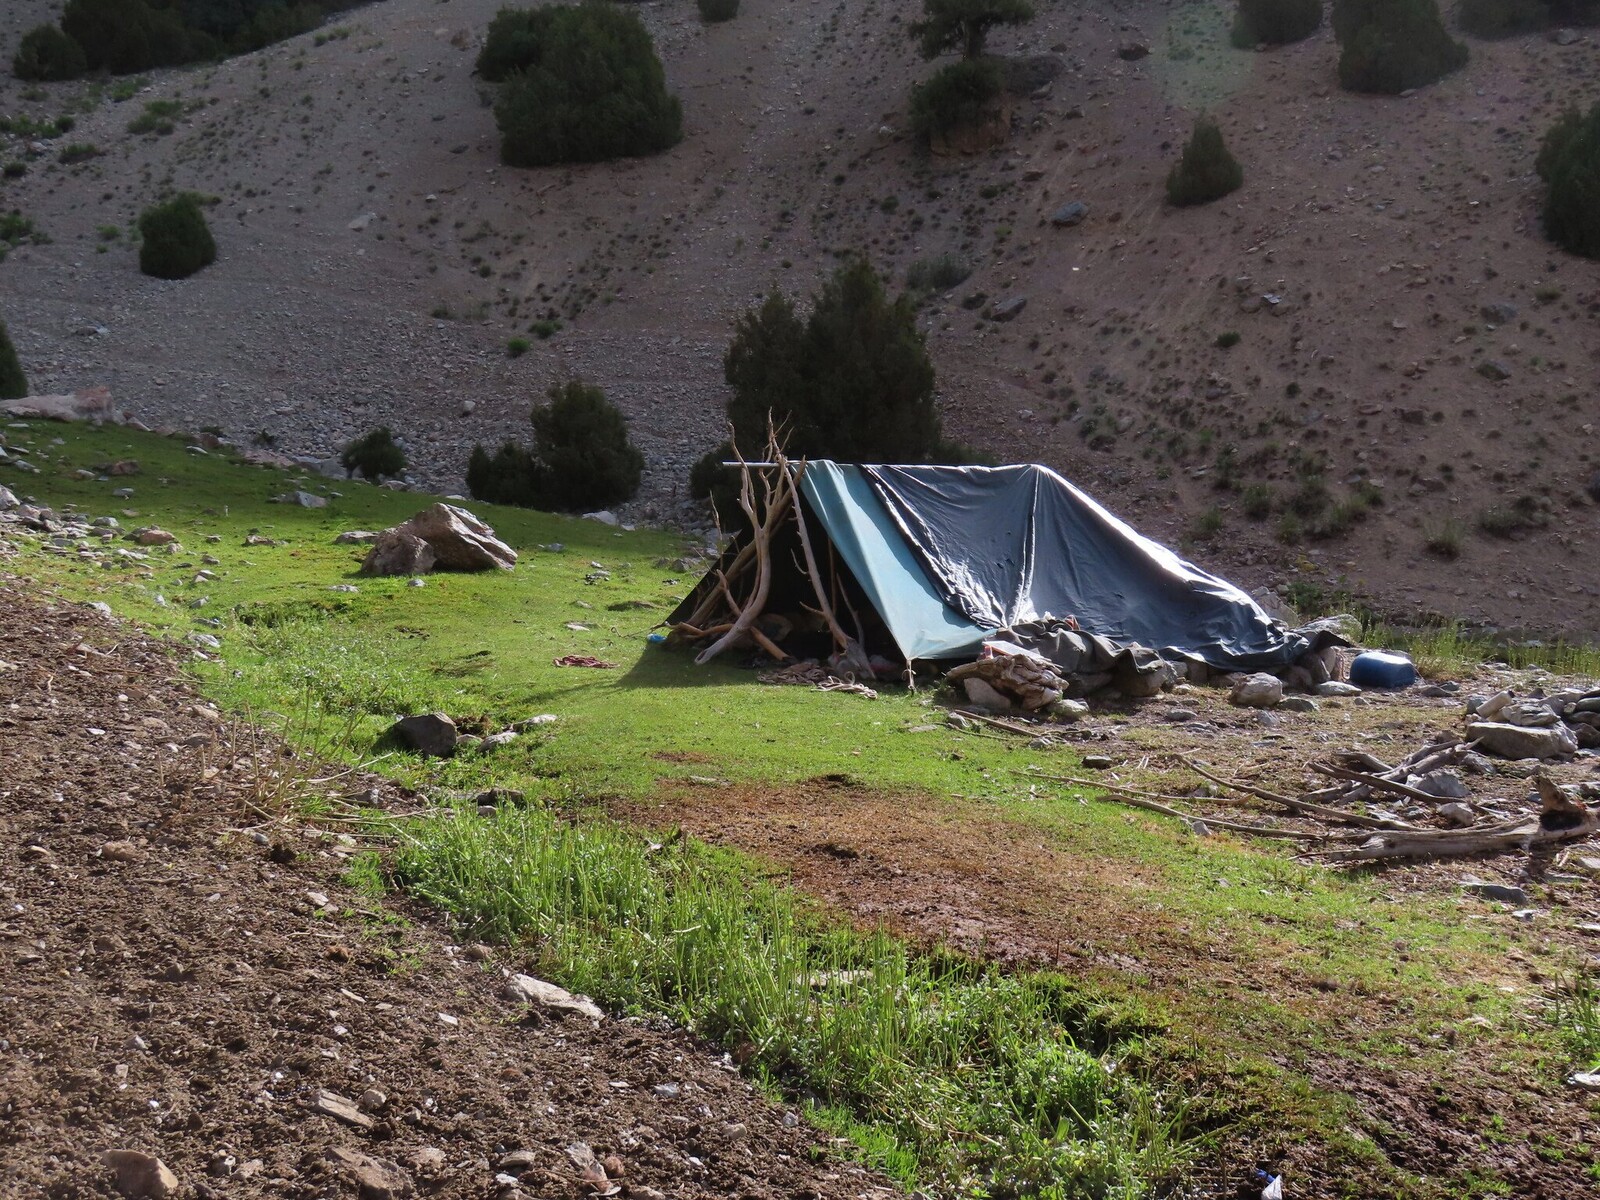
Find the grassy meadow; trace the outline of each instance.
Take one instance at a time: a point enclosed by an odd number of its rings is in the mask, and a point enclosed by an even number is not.
[[[100,601],[178,645],[209,695],[312,751],[390,775],[429,797],[423,816],[367,821],[386,849],[361,862],[357,881],[405,891],[448,912],[465,934],[517,947],[549,977],[620,1011],[661,1014],[706,1033],[773,1089],[811,1102],[815,1116],[905,1183],[948,1196],[1155,1197],[1189,1172],[1241,1152],[1269,1156],[1310,1141],[1333,1173],[1331,1194],[1432,1197],[1497,1194],[1492,1184],[1400,1169],[1326,1064],[1451,1074],[1463,1045],[1491,1043],[1507,1068],[1551,1079],[1595,1054],[1593,998],[1527,989],[1503,968],[1506,954],[1540,955],[1537,940],[1507,922],[1463,921],[1458,897],[1396,890],[1379,872],[1338,873],[1293,861],[1285,846],[1220,835],[1200,841],[1174,821],[1113,806],[1027,772],[1075,773],[1076,753],[953,731],[933,697],[889,688],[877,700],[762,684],[735,662],[702,667],[646,638],[703,570],[696,547],[671,534],[470,503],[522,556],[515,572],[427,576],[421,586],[356,574],[365,547],[335,545],[338,532],[397,524],[431,498],[242,464],[157,435],[32,423],[0,430],[37,475],[0,465],[0,483],[59,509],[171,530],[181,550],[108,542],[26,544],[3,566],[77,600]],[[745,858],[683,838],[666,843],[603,815],[608,799],[644,800],[663,787],[732,784],[778,789],[822,776],[1028,827],[1067,864],[1126,864],[1139,881],[1116,896],[1138,922],[1203,931],[1260,985],[1241,989],[1209,978],[1202,948],[1176,977],[1102,967],[1078,976],[1000,967],[848,924]],[[381,736],[399,714],[438,709],[486,730],[549,713],[556,717],[494,753],[427,761],[391,748]],[[484,788],[516,789],[525,800],[481,817],[472,797]],[[325,509],[270,502],[297,486],[330,496]],[[593,654],[615,669],[557,668],[554,658]],[[140,473],[107,478],[96,467],[131,457]],[[1552,977],[1571,966],[1549,951]]]

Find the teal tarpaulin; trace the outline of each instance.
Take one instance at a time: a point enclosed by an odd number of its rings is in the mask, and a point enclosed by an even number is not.
[[[842,558],[871,601],[907,660],[975,657],[987,633],[945,604],[860,469],[820,460],[807,464],[800,482],[802,492]]]

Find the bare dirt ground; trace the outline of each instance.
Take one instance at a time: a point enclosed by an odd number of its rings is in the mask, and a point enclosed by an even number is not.
[[[180,1195],[203,1197],[555,1197],[599,1195],[844,1200],[887,1193],[878,1180],[834,1158],[815,1132],[758,1097],[718,1052],[684,1035],[632,1021],[524,1011],[501,997],[502,967],[518,967],[514,951],[478,956],[425,915],[394,912],[340,883],[352,846],[325,832],[253,813],[278,750],[228,727],[182,683],[165,652],[129,629],[79,606],[51,605],[0,580],[0,1196],[65,1199],[120,1196],[102,1152],[120,1147],[158,1156],[177,1177]],[[347,1121],[315,1111],[323,1089],[366,1106]],[[583,1144],[606,1171],[607,1183],[582,1175]]]
[[[1470,1037],[1470,1024],[1428,1033],[1449,1040],[1448,1071],[1381,1052],[1348,1054],[1348,1047],[1409,1040],[1407,1001],[1378,981],[1350,986],[1300,959],[1267,923],[1244,939],[1151,890],[1161,870],[1076,847],[1057,829],[976,799],[886,795],[830,778],[790,788],[663,788],[651,801],[613,807],[623,817],[737,848],[777,865],[802,889],[866,928],[882,926],[917,940],[1110,983],[1113,990],[1175,998],[1191,1018],[1210,1009],[1223,1037],[1246,1038],[1251,1005],[1265,1004],[1317,1033],[1302,1045],[1290,1039],[1266,1053],[1328,1092],[1350,1098],[1359,1124],[1398,1168],[1438,1180],[1498,1179],[1514,1197],[1571,1197],[1592,1191],[1593,1101],[1544,1070],[1506,1060],[1500,1042]],[[1349,735],[1352,714],[1370,752],[1396,758],[1451,721],[1460,701],[1375,697],[1361,709],[1324,702],[1324,710],[1264,735],[1251,714],[1227,706],[1219,692],[1203,690],[1139,707],[1129,724],[1103,726],[1111,736],[1084,749],[1112,757],[1111,781],[1130,767],[1176,766],[1178,753],[1221,764],[1237,778],[1259,763],[1262,785],[1293,794],[1302,783],[1297,763]],[[1505,911],[1487,918],[1506,931],[1506,949],[1457,968],[1483,987],[1539,996],[1550,985],[1548,952],[1599,967],[1592,930],[1600,917],[1600,884],[1545,894],[1555,906],[1534,930]],[[1380,867],[1387,896],[1458,896],[1463,877],[1531,886],[1524,855]],[[1315,1147],[1281,1144],[1271,1133],[1238,1148],[1282,1167],[1292,1196],[1379,1195]],[[1371,927],[1373,961],[1402,964],[1424,948],[1393,943],[1379,919]],[[1247,1170],[1208,1172],[1205,1195],[1250,1195]],[[1596,778],[1592,760],[1556,770],[1564,783]],[[1179,702],[1199,713],[1199,721],[1172,726],[1161,713]],[[1190,807],[1237,820],[1241,810],[1201,799]],[[1513,793],[1518,783],[1504,779],[1475,784],[1475,791]],[[1055,785],[1054,794],[1094,796],[1094,788]],[[1125,820],[1171,825],[1170,819],[1129,811]],[[1204,1018],[1186,1036],[1208,1038]],[[1474,687],[1504,682],[1488,673]]]
[[[107,381],[130,407],[156,422],[207,425],[321,456],[383,421],[407,438],[424,479],[455,482],[471,444],[525,431],[528,402],[567,372],[590,376],[623,406],[651,465],[636,516],[677,514],[685,466],[720,435],[721,357],[734,317],[770,287],[808,296],[844,254],[862,251],[899,286],[915,261],[950,253],[973,268],[969,280],[922,310],[950,431],[1002,456],[1051,463],[1158,537],[1179,540],[1215,505],[1222,531],[1190,552],[1246,582],[1360,589],[1403,618],[1438,612],[1498,626],[1600,631],[1596,506],[1586,490],[1598,470],[1600,264],[1563,255],[1540,236],[1534,155],[1559,109],[1600,99],[1600,55],[1592,32],[1563,47],[1536,36],[1471,44],[1472,62],[1458,74],[1403,98],[1361,97],[1338,89],[1331,33],[1268,54],[1229,50],[1227,0],[1049,0],[1031,25],[994,36],[995,52],[1044,60],[1049,86],[1019,101],[1010,142],[972,158],[926,159],[906,135],[906,89],[927,74],[904,32],[917,0],[746,0],[736,21],[705,28],[689,0],[639,4],[686,110],[684,143],[658,158],[529,173],[500,168],[489,97],[470,73],[480,37],[499,0],[386,0],[335,18],[348,37],[305,37],[218,66],[155,74],[135,99],[82,112],[68,140],[95,144],[101,157],[64,167],[46,145],[21,179],[0,182],[0,205],[25,211],[52,240],[16,249],[0,268],[5,314],[35,384],[54,390]],[[1336,499],[1362,479],[1380,486],[1386,504],[1353,534],[1285,543],[1215,483],[1221,448],[1233,447],[1238,486],[1267,485],[1283,497],[1320,464]],[[217,195],[218,265],[179,285],[140,277],[124,233],[140,208],[173,186]],[[1246,174],[1243,190],[1200,210],[1167,209],[1161,183],[1199,111],[1215,114]],[[51,117],[85,95],[83,83],[30,91],[0,75],[0,111]],[[169,138],[128,134],[139,105],[172,97],[192,106]],[[0,58],[30,25],[56,11],[54,0],[18,0],[0,13]],[[1536,515],[1530,528],[1499,538],[1477,532],[1481,512],[1521,501]],[[513,361],[505,340],[549,316],[563,329]],[[1461,528],[1461,558],[1444,564],[1423,544],[1453,520]],[[1055,229],[1048,215],[1074,198],[1091,206],[1082,225]],[[986,316],[996,299],[1028,300],[1009,323]],[[1133,62],[1118,56],[1129,42],[1151,51]]]

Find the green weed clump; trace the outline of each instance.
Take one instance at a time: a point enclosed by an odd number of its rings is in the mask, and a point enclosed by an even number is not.
[[[1446,561],[1454,561],[1460,557],[1464,545],[1465,531],[1460,522],[1454,519],[1447,519],[1440,523],[1429,527],[1424,532],[1424,549],[1429,553]]]
[[[676,144],[682,137],[681,104],[666,89],[665,74],[650,37],[636,14],[617,5],[552,5],[536,9],[502,9],[492,21],[476,67],[482,78],[503,84],[494,110],[501,137],[501,158],[508,166],[535,167],[565,162],[589,162],[659,153]]]
[[[101,155],[100,149],[92,143],[72,143],[62,148],[58,153],[58,161],[65,165],[74,165],[89,161]]]
[[[962,59],[943,67],[931,77],[913,87],[910,100],[910,121],[914,134],[925,144],[934,139],[944,137],[961,128],[981,125],[995,115],[997,104],[1004,90],[1000,68],[992,59]]]
[[[129,123],[127,127],[128,132],[134,134],[154,133],[162,136],[169,135],[175,130],[175,122],[182,112],[182,102],[171,99],[162,99],[147,102],[143,112]]]
[[[1332,22],[1341,50],[1338,69],[1341,86],[1354,92],[1394,94],[1429,84],[1464,66],[1469,56],[1465,45],[1452,39],[1444,28],[1436,0],[1334,0]]]
[[[1238,189],[1243,183],[1242,167],[1227,149],[1219,126],[1210,118],[1201,117],[1196,121],[1191,138],[1185,147],[1180,161],[1169,174],[1166,184],[1167,197],[1170,203],[1179,207],[1203,204],[1216,200]]]
[[[12,71],[17,78],[26,81],[49,82],[75,79],[87,72],[88,64],[82,46],[56,26],[42,25],[29,31],[23,38],[13,58]]]
[[[739,8],[739,0],[697,0],[699,14],[702,20],[707,23],[718,23],[733,19],[737,15]]]
[[[1323,18],[1323,0],[1239,0],[1230,36],[1235,47],[1248,49],[1260,44],[1278,45],[1294,43],[1304,39],[1320,28]]]
[[[644,459],[629,437],[624,416],[599,388],[575,379],[551,388],[548,404],[535,407],[530,416],[535,438],[531,451],[510,440],[493,454],[476,444],[468,461],[467,484],[476,499],[555,511],[580,512],[598,509],[633,497],[642,478]]]
[[[29,396],[29,388],[19,359],[4,322],[0,320],[0,399],[17,399]]]
[[[1190,1156],[1181,1111],[1118,1062],[1138,1050],[1136,1041],[1108,1045],[1070,984],[1051,974],[1010,974],[962,959],[918,955],[888,936],[861,936],[820,924],[789,892],[756,882],[719,852],[682,840],[663,853],[643,836],[609,824],[568,824],[544,809],[506,809],[489,821],[453,811],[408,826],[394,866],[397,883],[454,915],[475,936],[535,947],[536,971],[621,1012],[663,1014],[726,1046],[744,1047],[750,1070],[871,1123],[915,1163],[917,1178],[946,1180],[953,1192],[1019,1196],[1151,1196]]]
[[[216,260],[217,247],[201,210],[199,197],[191,193],[183,193],[163,203],[146,209],[137,219],[141,240],[139,264],[142,273],[158,278],[173,280],[187,278]]]
[[[1535,167],[1546,188],[1541,220],[1547,237],[1573,254],[1600,260],[1600,102],[1596,102],[1585,115],[1575,108],[1568,109],[1545,135]]]

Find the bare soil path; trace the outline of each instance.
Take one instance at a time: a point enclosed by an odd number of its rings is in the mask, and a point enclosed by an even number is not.
[[[253,760],[240,736],[190,691],[161,647],[86,608],[35,601],[0,581],[0,1101],[0,1197],[86,1198],[119,1195],[102,1152],[120,1147],[158,1156],[178,1178],[180,1195],[199,1197],[490,1197],[603,1195],[832,1200],[887,1194],[880,1182],[835,1158],[813,1129],[760,1099],[717,1051],[685,1035],[632,1020],[524,1013],[501,996],[503,967],[518,968],[514,957],[460,946],[428,915],[399,913],[341,883],[355,847],[332,834],[249,812],[270,790],[275,748]],[[366,1105],[346,1122],[315,1111],[324,1090]],[[582,1142],[604,1167],[607,1183],[581,1178]]]

